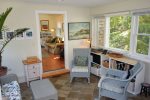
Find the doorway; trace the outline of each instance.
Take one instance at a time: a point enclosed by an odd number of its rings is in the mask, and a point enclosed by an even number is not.
[[[41,35],[38,35],[38,43],[40,44],[39,47],[40,52],[39,53],[39,57],[42,59],[43,73],[46,72],[53,71],[61,69],[65,69],[67,64],[66,61],[68,57],[66,57],[67,53],[64,53],[68,51],[66,47],[65,49],[65,45],[67,44],[65,40],[68,37],[64,34],[67,32],[67,26],[66,28],[67,23],[67,19],[66,12],[60,11],[37,11],[36,13],[37,27],[38,33]],[[40,40],[39,38],[40,36]]]

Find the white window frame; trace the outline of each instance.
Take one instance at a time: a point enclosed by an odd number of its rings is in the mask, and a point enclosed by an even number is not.
[[[133,28],[133,33],[131,33],[135,35],[134,36],[132,39],[136,41],[132,41],[134,42],[134,46],[133,44],[131,48],[134,50],[130,53],[133,53],[133,56],[138,57],[140,57],[142,59],[150,59],[150,39],[149,42],[148,55],[144,55],[144,54],[137,53],[136,48],[137,50],[137,38],[139,35],[146,36],[150,36],[150,34],[144,34],[142,33],[138,34],[139,22],[139,16],[141,15],[134,15],[132,16],[134,21],[132,24],[134,29]],[[144,14],[143,13],[143,15],[144,15]]]
[[[106,30],[105,28],[106,33],[104,35],[105,39],[104,40],[105,48],[112,51],[117,52],[123,53],[123,54],[132,58],[144,61],[149,62],[150,56],[150,40],[149,43],[149,48],[148,55],[141,54],[136,52],[137,44],[137,36],[139,35],[138,32],[138,26],[139,22],[138,20],[138,16],[141,16],[139,15],[131,15],[131,27],[130,40],[130,44],[129,51],[124,50],[122,49],[114,48],[110,48],[109,46],[109,42],[110,26],[110,17],[112,16],[116,16],[116,15],[120,16],[127,15],[127,14],[128,13],[124,14],[120,13],[122,14],[114,14],[114,15],[112,14],[108,16],[106,16]],[[143,33],[142,35],[144,35]]]
[[[117,13],[113,14],[106,15],[106,30],[105,28],[106,32],[106,33],[104,37],[105,37],[105,43],[104,41],[105,45],[104,44],[105,48],[108,48],[106,49],[116,52],[114,51],[119,52],[120,52],[124,54],[129,54],[130,49],[129,47],[129,51],[128,51],[121,49],[117,48],[113,48],[109,47],[109,43],[110,29],[110,17],[115,16],[130,16],[128,12],[122,12],[124,13],[119,13],[115,14]],[[129,39],[131,40],[131,38]],[[132,17],[132,16],[131,15],[131,17]],[[131,21],[132,21],[132,20],[131,19]],[[130,42],[131,42],[132,41],[130,41]]]

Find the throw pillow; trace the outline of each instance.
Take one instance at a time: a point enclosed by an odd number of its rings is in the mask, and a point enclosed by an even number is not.
[[[78,66],[87,66],[88,64],[88,58],[84,56],[76,56],[75,59],[75,65]]]

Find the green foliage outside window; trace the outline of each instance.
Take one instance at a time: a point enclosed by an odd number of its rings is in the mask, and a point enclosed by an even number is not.
[[[131,29],[130,31],[131,27],[131,17],[129,16],[112,16],[114,17],[110,17],[110,36],[109,43],[109,47],[113,48],[117,48],[122,49],[127,51],[128,49],[129,51],[130,37]]]
[[[114,17],[110,17],[110,34],[109,43],[109,47],[114,48],[122,49],[128,51],[130,47],[130,41],[131,25],[131,17],[129,16],[112,16]],[[150,42],[149,40],[150,36],[146,36],[145,34],[150,34],[150,14],[146,15],[143,15],[139,16],[139,23],[138,30],[137,41],[136,52],[141,54],[148,55],[149,49],[149,42]]]
[[[149,47],[149,39],[150,37],[149,36],[139,35],[138,35],[137,40],[137,45],[136,52],[141,54],[148,55]],[[150,15],[141,15],[143,16],[139,16],[139,23],[138,34],[145,34],[150,34]]]

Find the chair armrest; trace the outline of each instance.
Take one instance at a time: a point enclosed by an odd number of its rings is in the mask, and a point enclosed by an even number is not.
[[[2,85],[13,81],[17,81],[18,83],[18,79],[16,74],[10,74],[6,75],[0,77],[0,82]]]
[[[100,79],[99,83],[99,87],[102,87],[102,84],[106,82],[113,84],[117,85],[116,84],[118,85],[116,86],[123,87],[127,88],[127,86],[130,81],[126,80],[124,80],[116,78],[106,77],[102,77],[102,79]]]

